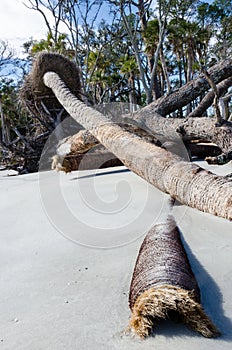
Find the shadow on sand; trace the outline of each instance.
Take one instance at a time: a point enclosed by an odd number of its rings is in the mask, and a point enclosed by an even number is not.
[[[112,174],[116,174],[121,173],[130,172],[130,170],[128,169],[119,169],[117,170],[110,171],[104,172],[95,173],[88,175],[80,176],[72,178],[71,181],[82,179],[101,176]]]
[[[228,341],[232,341],[232,320],[224,315],[223,304],[223,296],[221,292],[219,287],[210,275],[196,257],[191,250],[191,249],[185,240],[181,232],[181,238],[190,262],[191,266],[199,285],[201,293],[201,297],[202,305],[208,315],[221,333],[220,340]]]

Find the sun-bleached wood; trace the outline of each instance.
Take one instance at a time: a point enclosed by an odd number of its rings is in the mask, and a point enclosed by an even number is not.
[[[162,191],[169,194],[174,198],[184,204],[212,214],[220,216],[227,219],[232,219],[232,184],[231,180],[225,178],[211,173],[194,164],[185,161],[180,157],[162,148],[158,147],[143,140],[139,137],[125,131],[119,126],[99,112],[86,105],[75,97],[69,90],[57,74],[53,72],[47,72],[44,76],[44,82],[47,87],[51,88],[56,97],[63,106],[73,118],[89,131],[109,150],[113,153],[131,170]]]

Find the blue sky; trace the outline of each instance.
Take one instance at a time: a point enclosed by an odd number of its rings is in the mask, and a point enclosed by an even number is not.
[[[38,11],[34,11],[27,8],[24,4],[28,4],[28,0],[0,0],[0,40],[6,40],[15,50],[17,56],[22,56],[22,44],[27,41],[31,38],[40,40],[46,36],[47,30],[43,19],[41,15]],[[211,3],[213,1],[211,0],[205,2]]]
[[[45,37],[47,33],[47,28],[45,24],[44,20],[41,14],[37,11],[28,9],[24,4],[30,5],[28,0],[0,0],[0,40],[4,40],[9,42],[10,46],[14,47],[16,52],[17,56],[20,56],[22,52],[22,44],[27,41],[31,38],[39,40]],[[49,11],[45,9],[45,13],[52,23],[53,22],[53,18]],[[106,17],[105,8],[103,7],[100,14],[104,19],[105,15]],[[64,27],[64,32],[66,31],[66,27]]]
[[[23,51],[21,47],[23,43],[27,41],[32,37],[35,39],[39,39],[43,38],[46,34],[46,28],[42,16],[37,12],[26,8],[23,3],[28,3],[28,0],[0,0],[0,39],[4,40],[9,42],[10,46],[14,47],[17,54],[19,54]]]

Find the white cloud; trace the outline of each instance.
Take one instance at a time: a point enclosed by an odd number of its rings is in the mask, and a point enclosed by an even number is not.
[[[0,0],[0,39],[3,40],[8,41],[11,47],[15,48],[16,53],[19,54],[23,52],[22,44],[27,41],[32,37],[35,39],[40,39],[46,37],[47,29],[44,20],[41,15],[38,11],[28,9],[23,3],[28,3],[28,0]]]

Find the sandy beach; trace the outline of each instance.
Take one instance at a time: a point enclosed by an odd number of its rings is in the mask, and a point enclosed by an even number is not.
[[[103,350],[147,350],[151,349],[164,350],[227,350],[231,349],[232,335],[232,223],[228,221],[176,203],[172,212],[179,226],[187,253],[201,290],[202,305],[222,334],[218,339],[207,339],[195,333],[182,324],[177,324],[171,321],[163,321],[156,328],[152,337],[142,340],[125,332],[129,319],[128,293],[132,274],[138,251],[145,234],[153,224],[163,220],[168,214],[168,197],[122,166],[98,170],[75,172],[67,175],[50,171],[19,176],[9,176],[7,171],[0,171],[0,191],[1,195],[0,208],[1,225],[0,246],[0,349],[9,350],[86,350],[90,349]],[[207,167],[212,171],[219,174],[228,174],[232,172],[232,163],[221,167],[215,166]],[[205,162],[200,162],[201,166],[206,166]]]

